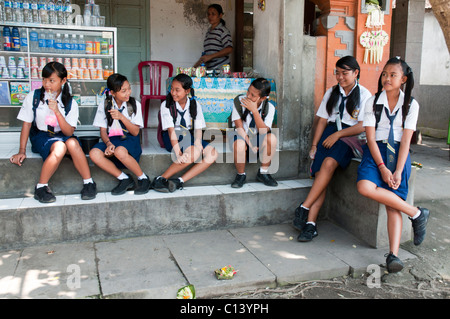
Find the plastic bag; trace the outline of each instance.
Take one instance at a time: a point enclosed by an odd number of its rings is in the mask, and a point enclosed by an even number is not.
[[[113,120],[113,122],[110,128],[108,136],[109,135],[110,137],[115,136],[122,136],[124,135],[123,130],[119,122],[119,120]]]

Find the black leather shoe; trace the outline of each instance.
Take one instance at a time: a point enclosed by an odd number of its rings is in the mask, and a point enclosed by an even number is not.
[[[294,228],[300,231],[302,231],[306,224],[309,212],[309,210],[302,208],[300,204],[295,211],[295,217],[292,224]]]
[[[128,174],[128,178],[126,179],[120,180],[119,183],[111,192],[112,195],[119,195],[124,194],[127,190],[132,189],[135,185],[135,183],[133,179]]]
[[[396,256],[392,253],[390,251],[390,253],[385,255],[386,259],[386,266],[389,273],[394,273],[398,272],[402,270],[404,266],[401,260]]]
[[[35,186],[35,191],[34,198],[40,202],[43,203],[51,203],[56,201],[56,197],[54,196],[52,192],[48,186],[43,186],[45,187],[36,188]]]
[[[178,189],[183,189],[183,187],[184,183],[180,181],[181,180],[177,178],[175,179],[170,179],[168,180],[175,184],[177,190]]]
[[[81,192],[81,199],[84,200],[90,200],[95,198],[97,193],[96,184],[95,182],[92,183],[84,184],[82,189]]]
[[[259,170],[258,171],[257,176],[257,180],[263,183],[267,186],[271,186],[274,187],[278,186],[278,183],[274,180],[270,174],[261,174]]]
[[[246,176],[246,175],[237,174],[235,178],[235,179],[231,185],[232,188],[240,188],[245,184]]]
[[[428,222],[429,216],[430,213],[428,209],[418,207],[418,208],[421,212],[420,216],[415,219],[414,220],[410,218],[412,222],[413,231],[414,235],[414,245],[417,245],[416,246],[421,244],[425,238],[427,222]]]
[[[167,179],[160,176],[159,176],[153,181],[152,185],[153,189],[157,191],[166,193],[170,192],[174,192],[176,190],[176,186],[171,180],[167,180]]]
[[[134,192],[135,195],[141,195],[145,194],[149,191],[151,182],[147,175],[146,174],[147,178],[139,180],[138,179],[138,184]]]
[[[298,236],[297,240],[300,242],[307,242],[312,241],[312,239],[318,235],[316,226],[311,224],[306,224],[302,231],[302,233]]]

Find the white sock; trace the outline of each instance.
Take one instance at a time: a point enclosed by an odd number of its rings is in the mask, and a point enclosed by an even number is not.
[[[268,168],[266,169],[262,169],[264,168],[260,167],[260,172],[261,174],[265,174],[268,173]]]
[[[244,173],[238,173],[238,175],[246,175],[245,171]]]
[[[83,179],[83,183],[86,184],[93,183],[93,179],[91,178],[87,179]]]
[[[419,209],[417,213],[416,214],[416,215],[413,216],[412,219],[413,220],[419,217],[421,213],[421,212]]]
[[[181,183],[184,183],[184,181],[181,177],[177,178],[179,179]]]
[[[124,172],[120,172],[122,173],[117,177],[117,179],[122,180],[129,178],[128,175],[127,176]]]
[[[38,183],[36,187],[37,188],[41,188],[49,185],[47,184],[49,183],[44,184],[40,184]]]
[[[138,180],[148,179],[148,178],[144,172],[142,175],[138,177]]]
[[[309,211],[309,208],[305,207],[302,205],[299,206],[304,209]]]
[[[315,222],[308,222],[305,224],[313,224],[311,225],[316,226]]]

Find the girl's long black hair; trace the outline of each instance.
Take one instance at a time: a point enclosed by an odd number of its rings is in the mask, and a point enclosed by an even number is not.
[[[338,67],[345,70],[354,71],[358,70],[358,74],[357,78],[359,81],[360,73],[360,67],[356,59],[352,56],[346,56],[339,59],[336,63],[336,67]],[[359,106],[360,100],[360,89],[358,84],[350,94],[347,98],[346,107],[348,114],[352,115],[353,111]],[[340,98],[340,93],[339,84],[334,86],[329,99],[328,100],[326,106],[327,113],[330,115],[332,114],[334,109]]]
[[[64,65],[58,62],[50,62],[46,64],[42,71],[42,78],[49,78],[54,72],[62,80],[68,77],[67,71]],[[61,94],[61,100],[65,108],[72,99],[68,82],[67,80],[62,89]],[[44,103],[45,94],[45,90],[42,86],[40,96],[40,101]]]
[[[404,123],[409,111],[412,98],[411,94],[414,87],[414,80],[413,71],[405,61],[399,58],[395,57],[394,58],[390,58],[387,62],[385,66],[392,64],[398,64],[401,66],[403,73],[407,78],[406,82],[404,86],[404,101],[402,107],[402,123]],[[381,74],[378,81],[378,87],[377,96],[381,93],[383,88],[382,83],[382,74]],[[375,111],[375,102],[374,104],[374,113]]]
[[[108,111],[112,109],[113,105],[113,97],[109,91],[118,92],[120,91],[124,83],[128,80],[126,76],[116,73],[109,76],[107,80],[107,89],[109,89],[105,91],[106,98],[105,99],[105,112],[107,120],[108,126],[112,126],[113,119]],[[135,114],[137,109],[136,102],[134,98],[130,96],[128,103],[127,101],[127,106],[130,106],[132,109],[132,113]]]
[[[177,81],[181,83],[183,89],[186,90],[190,89],[190,94],[191,96],[189,106],[189,112],[193,121],[196,119],[197,113],[197,103],[195,99],[195,94],[191,77],[185,74],[179,74],[171,81]],[[174,121],[176,121],[177,115],[176,104],[170,92],[166,95],[166,106],[169,110],[171,114]]]

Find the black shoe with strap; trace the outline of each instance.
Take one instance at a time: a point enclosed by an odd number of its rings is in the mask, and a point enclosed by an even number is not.
[[[274,178],[269,174],[262,174],[258,169],[257,177],[256,175],[257,180],[263,183],[265,184],[263,185],[274,187],[278,186],[278,184]]]
[[[404,266],[401,260],[391,252],[385,255],[386,259],[386,266],[389,273],[394,273],[398,272],[402,270]]]
[[[170,179],[168,180],[175,184],[177,190],[178,189],[183,189],[184,182],[181,182],[179,178],[175,178],[177,179]]]
[[[132,176],[126,175],[129,177],[125,179],[119,181],[119,183],[111,192],[112,195],[120,195],[124,194],[127,190],[134,188],[135,184],[134,180],[130,177]]]
[[[82,189],[81,192],[81,199],[84,200],[90,200],[95,198],[97,194],[96,184],[95,182],[91,182],[93,183],[84,184]]]
[[[232,188],[240,188],[245,184],[246,176],[245,174],[237,174],[235,178],[235,179],[231,185]]]
[[[151,183],[151,182],[148,176],[146,175],[147,178],[146,178],[139,180],[138,178],[138,184],[134,192],[135,195],[141,195],[145,194],[149,191]]]
[[[307,242],[312,241],[312,239],[318,235],[316,226],[312,224],[306,223],[300,235],[298,236],[297,240],[300,242]]]
[[[51,190],[48,186],[42,186],[44,187],[36,188],[35,187],[35,192],[34,197],[35,199],[42,203],[51,203],[56,201],[56,197],[53,194]]]
[[[426,228],[430,213],[428,209],[418,207],[418,208],[421,212],[421,214],[416,219],[408,218],[411,220],[413,229],[414,237],[414,245],[417,245],[416,246],[421,244],[425,238],[426,230]]]
[[[168,193],[169,192],[173,192],[176,190],[176,186],[171,180],[167,180],[167,179],[161,176],[158,176],[153,182],[152,184],[152,188],[157,191],[160,192]]]

